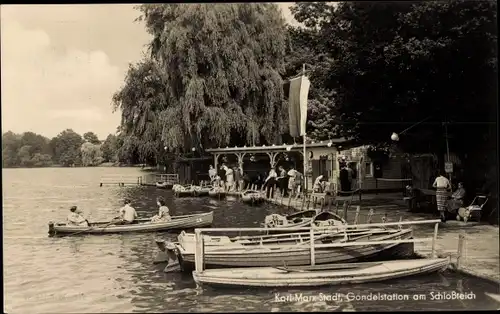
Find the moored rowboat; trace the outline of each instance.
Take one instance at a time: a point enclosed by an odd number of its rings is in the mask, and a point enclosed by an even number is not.
[[[298,267],[263,267],[241,268],[215,269],[204,270],[200,272],[193,271],[193,277],[196,283],[201,284],[232,286],[274,287],[307,286],[316,286],[361,283],[379,281],[421,274],[438,271],[446,268],[450,262],[449,258],[440,258],[436,259],[420,259],[387,261],[381,262],[340,264]]]
[[[259,267],[288,265],[293,266],[309,265],[311,261],[311,251],[308,242],[289,245],[253,245],[236,247],[232,245],[207,245],[204,250],[204,264],[208,267]],[[383,255],[400,256],[408,257],[414,253],[412,245],[393,243],[386,243],[382,244],[369,244],[356,246],[334,247],[324,247],[315,249],[315,260],[316,264],[338,263],[356,261]],[[341,240],[338,236],[334,241],[347,241],[347,243],[355,242],[374,241],[407,240],[412,236],[412,229],[405,229],[379,234],[372,234],[368,233],[352,239]],[[185,270],[193,267],[195,259],[195,247],[193,242],[188,242],[183,245],[180,243],[175,245],[179,261]]]
[[[197,186],[193,187],[194,192],[194,196],[208,196],[209,194],[209,192],[212,188],[212,186],[208,186],[210,185],[206,186]]]
[[[172,189],[176,197],[185,197],[194,196],[195,192],[195,187],[192,185],[181,185],[175,184]]]
[[[74,233],[83,234],[104,234],[113,233],[136,232],[147,232],[164,231],[178,229],[183,229],[210,226],[213,221],[213,212],[179,216],[172,216],[172,220],[165,222],[151,222],[150,219],[138,219],[135,223],[127,225],[110,225],[110,221],[104,222],[91,222],[89,227],[67,225],[66,223],[49,223],[49,234],[70,234]]]
[[[168,183],[168,182],[163,181],[159,181],[157,182],[156,183],[156,187],[161,189],[165,189],[172,188],[173,186],[173,185]]]
[[[346,225],[347,223],[343,218],[332,212],[327,211],[318,213],[316,210],[308,210],[304,211],[285,216],[274,214],[265,217],[264,227],[271,228],[278,228],[282,229],[287,228],[294,228],[307,227],[313,225],[320,227],[325,226],[329,226]]]
[[[262,192],[255,190],[248,190],[241,193],[241,200],[246,203],[256,204],[259,203],[263,202],[265,198],[263,192]]]
[[[215,187],[211,189],[210,189],[208,193],[209,196],[211,197],[218,198],[222,198],[226,197],[226,193],[227,194],[223,188],[219,187]]]

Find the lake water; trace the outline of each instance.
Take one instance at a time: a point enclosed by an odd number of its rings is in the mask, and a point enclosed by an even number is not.
[[[42,169],[3,169],[4,269],[4,312],[12,313],[127,312],[165,312],[310,311],[457,310],[495,309],[499,306],[487,297],[484,292],[498,293],[498,287],[471,277],[450,273],[437,274],[370,284],[294,290],[278,289],[197,289],[190,274],[163,273],[163,266],[152,264],[157,249],[153,239],[159,236],[174,236],[159,234],[134,234],[49,238],[47,233],[49,220],[65,220],[70,206],[77,205],[93,220],[100,219],[106,220],[115,215],[124,197],[130,198],[140,217],[151,217],[156,211],[155,197],[165,195],[171,209],[175,215],[214,210],[214,227],[257,227],[266,215],[276,210],[275,206],[250,207],[233,200],[216,201],[208,198],[173,199],[171,192],[150,187],[99,187],[100,176],[109,174],[142,175],[137,168],[47,168]],[[467,293],[474,298],[467,300],[434,300],[432,295],[439,292],[450,296],[454,293]],[[372,300],[380,293],[390,300],[380,301]],[[396,300],[407,295],[408,300]]]

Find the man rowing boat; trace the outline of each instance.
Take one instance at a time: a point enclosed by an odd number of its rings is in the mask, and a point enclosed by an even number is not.
[[[124,202],[124,206],[119,210],[120,216],[117,217],[112,220],[111,223],[117,225],[123,225],[132,224],[137,217],[137,213],[134,208],[130,205],[131,203],[130,199],[125,199]]]

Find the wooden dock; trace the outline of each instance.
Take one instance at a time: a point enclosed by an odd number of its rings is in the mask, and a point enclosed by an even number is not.
[[[141,185],[148,186],[155,186],[157,182],[166,182],[168,186],[169,185],[172,185],[179,184],[179,175],[177,174],[147,174],[142,177],[142,181]]]
[[[105,175],[107,176],[102,176],[100,180],[100,185],[101,187],[105,185],[119,185],[117,186],[134,185],[138,186],[142,185],[143,179],[142,181],[142,176],[132,175]]]
[[[124,186],[128,185],[145,186],[156,186],[156,182],[166,182],[171,185],[178,184],[179,180],[178,174],[149,174],[141,176],[135,175],[122,175],[117,174],[113,175],[105,175],[100,178],[100,186],[109,185],[113,185]]]
[[[435,251],[438,257],[452,257],[452,267],[457,271],[500,284],[500,275],[498,271],[500,264],[499,236],[498,227],[471,222],[466,223],[450,220],[442,225],[437,245],[433,247],[427,243],[415,243],[415,252],[422,257],[429,257]],[[379,221],[386,222],[407,219],[416,215],[395,204],[391,204],[376,206],[362,206],[366,208],[360,210],[360,206],[355,206],[356,210],[352,210],[352,200],[343,200],[338,197],[335,201],[325,204],[320,200],[321,207],[333,211],[350,223],[368,223],[372,221]],[[315,207],[313,194],[304,198],[285,198],[280,195],[266,201],[282,206],[284,211],[299,211]],[[419,218],[424,220],[429,214],[421,214]]]

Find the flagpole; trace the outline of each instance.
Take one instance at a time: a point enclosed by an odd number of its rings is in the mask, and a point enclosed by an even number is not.
[[[304,180],[304,192],[303,190],[304,198],[308,190],[308,185],[307,166],[307,161],[306,142],[307,138],[306,133],[306,129],[304,129],[303,140],[303,160]],[[305,75],[305,64],[303,64],[302,67],[302,75]],[[306,121],[306,125],[307,127],[307,123]]]

